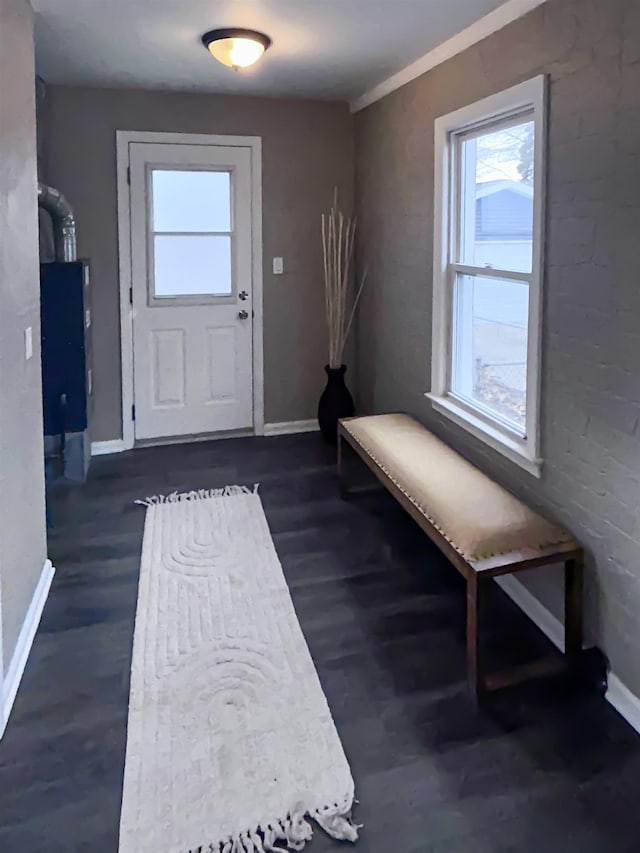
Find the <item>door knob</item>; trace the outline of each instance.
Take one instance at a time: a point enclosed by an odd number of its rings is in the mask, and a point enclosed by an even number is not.
[[[244,320],[248,319],[249,316],[248,311],[243,309],[238,314],[239,319]]]

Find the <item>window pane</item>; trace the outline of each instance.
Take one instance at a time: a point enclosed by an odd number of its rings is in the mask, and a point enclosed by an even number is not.
[[[182,171],[152,170],[153,198],[153,230],[157,232],[202,232],[231,231],[231,181],[229,172],[203,171]]]
[[[231,256],[231,238],[227,236],[154,236],[154,296],[159,297],[173,297],[203,295],[230,295],[232,291]]]
[[[508,421],[523,435],[526,423],[526,400],[528,305],[529,291],[528,284],[508,280],[460,275],[457,279],[454,298],[454,325],[452,387],[454,393],[486,408],[501,419]]]
[[[460,262],[477,267],[491,266],[499,269],[530,272],[532,267],[533,220],[534,121],[526,122],[502,129],[495,129],[461,142]]]

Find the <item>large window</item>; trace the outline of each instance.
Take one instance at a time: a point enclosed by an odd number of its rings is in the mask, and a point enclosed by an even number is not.
[[[539,393],[545,126],[545,78],[540,77],[436,120],[435,231],[432,380],[431,399],[435,408],[534,474],[539,475]]]

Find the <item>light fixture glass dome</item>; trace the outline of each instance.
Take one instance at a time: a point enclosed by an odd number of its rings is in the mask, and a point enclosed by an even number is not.
[[[257,61],[271,44],[271,39],[264,34],[256,31],[236,28],[228,28],[210,31],[203,35],[202,41],[213,57],[226,66],[236,69],[248,67]]]

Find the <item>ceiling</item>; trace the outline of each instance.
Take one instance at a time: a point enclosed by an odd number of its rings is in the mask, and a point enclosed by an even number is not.
[[[164,88],[231,94],[353,100],[502,4],[505,0],[32,0],[36,13],[36,47],[38,72],[48,83],[108,87]],[[237,72],[214,61],[199,42],[203,31],[224,26],[242,26],[265,31],[273,40],[273,46],[256,66]]]

